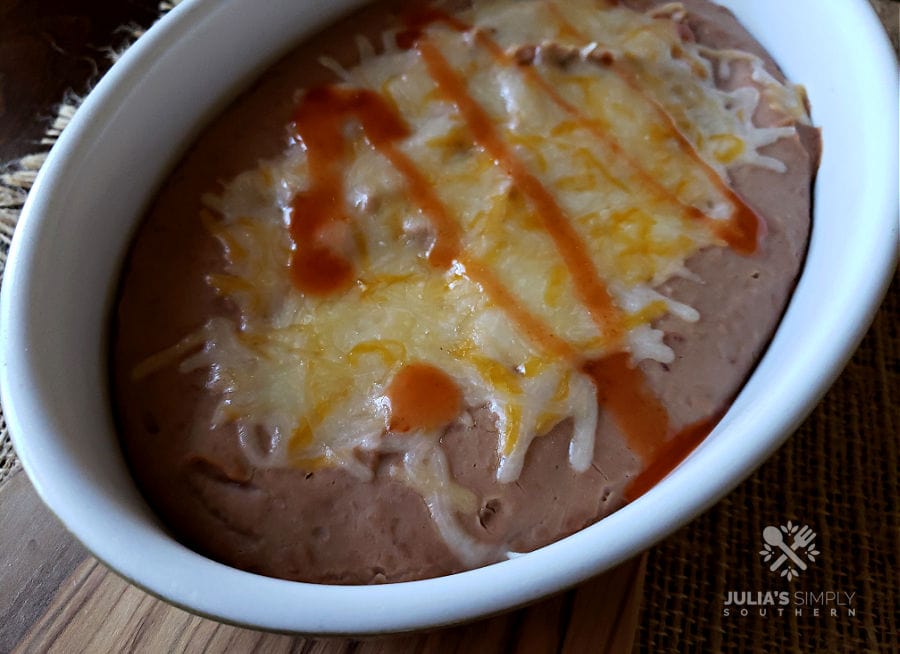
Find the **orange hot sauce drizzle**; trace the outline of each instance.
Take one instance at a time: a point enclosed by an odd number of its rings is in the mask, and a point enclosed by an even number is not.
[[[705,219],[708,226],[737,253],[747,256],[755,253],[766,228],[765,223],[759,215],[738,195],[700,155],[689,140],[677,126],[669,113],[654,99],[648,96],[636,81],[632,73],[619,63],[611,64],[612,70],[649,104],[677,142],[682,152],[694,160],[695,164],[722,195],[726,197],[734,209],[728,220],[718,220],[707,217],[698,210],[696,215]]]
[[[329,232],[339,234],[349,221],[343,203],[343,164],[347,156],[346,147],[341,134],[342,117],[330,111],[336,99],[332,89],[323,87],[310,90],[294,114],[294,129],[306,148],[311,179],[310,188],[296,196],[293,201],[290,226],[290,233],[294,248],[291,254],[290,271],[294,285],[301,291],[314,295],[325,295],[349,288],[354,276],[354,265],[341,250],[340,244],[328,243]]]
[[[407,364],[400,369],[388,385],[386,394],[391,406],[390,428],[394,431],[405,432],[416,430],[433,430],[446,426],[458,416],[462,406],[462,394],[458,386],[452,378],[440,369],[425,363],[416,362]]]
[[[404,178],[412,200],[429,217],[436,232],[436,239],[428,254],[429,262],[435,267],[445,269],[450,267],[460,254],[460,229],[458,223],[454,220],[436,195],[428,179],[409,157],[389,143],[378,146],[382,153]]]
[[[299,290],[321,295],[346,289],[352,280],[353,268],[349,261],[332,262],[339,257],[331,250],[318,246],[316,239],[323,227],[333,223],[349,221],[344,206],[342,176],[347,144],[341,131],[348,118],[356,118],[361,124],[370,143],[386,157],[408,181],[413,199],[432,216],[437,234],[436,242],[429,254],[429,259],[436,267],[449,267],[459,248],[459,226],[444,212],[434,210],[431,200],[423,190],[431,188],[429,182],[408,157],[395,147],[394,143],[410,135],[408,127],[383,97],[372,91],[363,89],[342,89],[326,86],[309,90],[294,116],[295,129],[307,150],[312,187],[295,198],[291,224],[291,234],[295,247],[291,265],[295,283]]]
[[[628,439],[630,447],[644,459],[645,467],[624,489],[625,498],[631,502],[645,493],[665,477],[707,437],[722,417],[722,412],[689,425],[660,443],[660,436],[670,432],[667,410],[650,391],[640,370],[631,366],[628,355],[620,353],[586,364],[583,369],[594,380],[599,404],[609,410]],[[629,158],[625,161],[633,167],[642,179],[647,179],[656,195],[683,205],[691,218],[705,219],[719,237],[738,253],[748,255],[756,251],[760,237],[765,233],[765,223],[719,176],[702,158],[662,106],[647,94],[620,65],[610,61],[612,70],[653,107],[655,112],[676,139],[681,150],[691,158],[736,209],[729,221],[713,220],[696,208],[685,205]],[[566,101],[538,74],[529,70],[529,77],[539,84],[557,104],[618,153],[623,152],[620,145],[605,135],[575,108]],[[588,38],[566,20],[554,3],[550,2],[549,6],[565,32],[587,42]]]
[[[645,378],[638,368],[632,367],[629,355],[625,353],[618,353],[585,364],[582,369],[594,382],[599,404],[609,411],[626,437],[630,447],[645,463],[645,468],[627,484],[624,494],[627,500],[631,501],[643,494],[661,480],[697,447],[713,429],[721,417],[720,414],[689,425],[666,440],[671,431],[668,414],[665,408],[647,386]]]
[[[583,370],[595,383],[598,403],[610,412],[623,432],[627,435],[632,450],[645,461],[652,461],[660,445],[660,437],[668,434],[669,428],[667,411],[647,387],[643,375],[640,370],[630,365],[630,356],[623,351],[583,365]]]
[[[531,66],[519,66],[520,70],[527,80],[542,90],[553,102],[570,116],[578,126],[587,131],[614,155],[616,159],[626,164],[643,187],[659,200],[679,207],[683,215],[692,219],[705,217],[699,209],[682,203],[679,199],[640,165],[622,146],[594,121],[560,95],[552,85]],[[510,65],[514,63],[498,44],[484,32],[479,30],[475,35],[477,40],[499,63]],[[563,23],[563,32],[580,39],[582,37],[569,24]],[[557,12],[555,5],[549,5]]]
[[[601,333],[615,343],[622,337],[623,323],[621,311],[614,303],[605,285],[600,279],[586,246],[553,196],[546,188],[509,149],[498,134],[488,114],[469,94],[464,81],[452,68],[437,48],[427,41],[421,40],[416,44],[432,78],[442,92],[457,108],[474,138],[498,164],[505,169],[521,192],[531,201],[545,229],[553,240],[568,269],[580,300],[586,306]]]
[[[649,104],[684,154],[689,157],[721,194],[725,196],[735,209],[729,220],[717,220],[705,215],[700,209],[684,204],[688,217],[704,220],[711,229],[736,252],[745,255],[751,255],[757,250],[761,237],[765,235],[766,226],[763,220],[720,176],[700,155],[687,137],[683,134],[667,111],[638,84],[634,74],[622,63],[610,60],[608,67],[634,91]],[[564,32],[574,35],[586,43],[590,42],[590,38],[567,20],[555,4],[551,2],[547,4]],[[652,190],[672,195],[654,180]],[[532,74],[552,93],[556,95],[552,88],[536,74]],[[674,198],[678,204],[682,204],[680,200]],[[642,170],[647,178],[653,179]],[[568,113],[567,108],[560,104]]]
[[[537,317],[532,315],[503,285],[490,270],[475,257],[463,251],[460,244],[460,228],[435,192],[433,186],[411,159],[389,142],[378,146],[381,151],[404,178],[411,198],[429,218],[437,233],[437,239],[429,254],[429,262],[437,268],[449,268],[455,260],[462,263],[468,276],[479,285],[492,301],[540,348],[566,359],[577,360],[577,352],[569,343],[555,335],[552,330]]]
[[[344,290],[347,279],[342,276],[339,283],[332,277],[328,251],[324,256],[315,251],[310,256],[298,238],[315,232],[316,226],[331,221],[346,220],[340,176],[344,144],[341,127],[350,116],[360,122],[371,145],[382,153],[404,178],[411,198],[430,219],[438,236],[428,255],[429,262],[437,268],[447,269],[457,260],[465,266],[466,272],[523,332],[542,349],[569,360],[577,360],[578,354],[571,345],[557,336],[542,320],[528,312],[485,265],[461,250],[459,226],[435,192],[432,184],[411,159],[394,144],[409,135],[408,126],[384,98],[371,90],[321,87],[307,93],[295,114],[294,125],[307,150],[313,184],[311,189],[295,198],[290,232],[295,244],[295,254],[302,253],[311,261],[311,273],[301,278],[296,271],[308,272],[306,268],[292,265],[293,279],[299,290],[309,292],[309,278],[332,281],[315,287],[319,294]],[[328,201],[315,204],[309,198],[317,200],[324,196]],[[348,264],[348,271],[352,279],[353,269]]]
[[[700,443],[716,424],[718,417],[705,420],[690,426],[666,440],[671,431],[667,411],[648,388],[640,370],[631,366],[627,353],[618,353],[599,360],[588,362],[582,368],[594,381],[599,404],[611,412],[632,448],[646,463],[645,470],[628,485],[625,492],[630,500],[638,497],[664,477]],[[476,119],[475,127],[486,126],[488,134],[493,129],[486,116],[478,122],[478,106],[468,95],[463,84],[431,44],[419,43],[419,49],[439,86],[442,80],[434,74],[447,72],[457,94],[451,98],[460,110],[478,141],[478,133],[473,129],[472,113]],[[545,79],[532,70],[525,68],[526,78],[540,87],[559,106],[617,154],[625,155],[624,149],[581,112],[558,94]],[[682,206],[690,218],[707,218],[698,209],[684,205],[629,156],[626,162],[657,196]],[[477,31],[474,37],[499,63],[512,64],[510,57],[484,31]],[[412,47],[420,39],[423,26],[420,18],[415,29],[408,32],[405,42],[397,41],[401,47]],[[444,22],[457,31],[466,31],[469,27],[438,12],[431,20]],[[689,147],[689,154],[703,165],[705,170],[710,170],[679,131],[675,129],[679,142]],[[458,96],[477,110],[467,115],[457,101]],[[423,48],[438,56],[430,63]],[[497,154],[483,141],[482,146],[498,160]],[[742,245],[734,239],[725,239],[733,247]],[[434,60],[445,65],[435,71]],[[666,114],[668,126],[675,128],[670,117]],[[518,185],[519,181],[507,165],[507,169]],[[753,213],[755,226],[763,224]],[[503,146],[498,136],[491,143]],[[572,34],[580,34],[574,27],[568,25]],[[757,236],[753,231],[754,248]],[[735,197],[728,187],[729,197]],[[739,200],[737,206],[745,206]],[[715,181],[721,183],[716,174]]]
[[[694,450],[710,433],[725,413],[721,412],[691,424],[684,428],[659,446],[653,458],[638,475],[631,480],[624,490],[624,496],[629,501],[636,499],[648,491],[666,476]]]
[[[437,233],[437,239],[429,254],[429,261],[436,267],[449,268],[455,260],[463,264],[468,276],[477,283],[498,307],[539,347],[556,355],[571,360],[577,359],[577,353],[571,345],[559,337],[537,317],[528,312],[502,284],[490,270],[474,257],[461,250],[459,226],[435,192],[432,185],[412,160],[392,145],[388,144],[380,147],[382,152],[403,176],[412,199],[430,219]]]
[[[500,307],[504,314],[522,330],[529,339],[543,350],[576,364],[581,358],[575,348],[569,343],[555,334],[542,320],[524,308],[487,267],[473,257],[463,254],[460,260],[469,276],[478,283],[495,304]]]
[[[715,423],[707,421],[682,431],[666,441],[670,428],[666,409],[648,388],[640,370],[630,366],[630,355],[623,352],[584,364],[583,370],[594,380],[599,405],[610,411],[632,448],[646,463],[645,470],[625,488],[629,499],[634,499],[666,475],[699,444]],[[545,228],[555,240],[581,293],[581,297],[597,321],[609,315],[590,303],[592,283],[601,284],[583,243],[574,232],[562,211],[545,187],[507,150],[486,114],[468,94],[464,83],[432,44],[420,41],[418,47],[434,80],[445,94],[458,108],[474,137],[508,172],[521,191],[532,200],[543,220]],[[607,307],[618,311],[603,286]],[[573,267],[573,260],[585,268]]]
[[[765,232],[765,222],[733,189],[722,181],[718,173],[707,164],[677,126],[666,110],[644,92],[623,66],[611,60],[607,65],[651,106],[684,153],[694,161],[718,190],[735,208],[730,220],[718,220],[705,215],[700,209],[684,203],[674,194],[661,184],[624,150],[619,143],[576,107],[563,98],[543,77],[530,67],[520,67],[527,80],[538,87],[558,106],[571,116],[579,126],[588,131],[616,156],[633,170],[635,175],[655,197],[670,204],[678,205],[686,218],[704,220],[714,233],[739,254],[750,255],[756,251],[760,238]],[[400,48],[409,49],[417,43],[428,24],[440,22],[459,32],[469,31],[473,27],[440,10],[432,8],[412,15],[407,21],[408,29],[398,34],[395,40]],[[484,30],[475,30],[474,34],[476,41],[489,52],[496,62],[505,65],[514,64],[512,59]],[[557,19],[564,34],[588,42],[588,37],[565,18],[554,2],[548,2],[548,7]],[[607,0],[607,6],[618,6],[618,0]]]

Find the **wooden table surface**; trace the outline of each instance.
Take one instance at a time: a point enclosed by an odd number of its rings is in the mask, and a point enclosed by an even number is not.
[[[0,652],[58,652],[62,654],[120,652],[277,652],[382,654],[410,652],[444,653],[507,652],[522,654],[605,652],[614,654],[630,652],[636,631],[644,559],[643,555],[568,592],[532,606],[491,619],[429,633],[360,641],[345,639],[316,639],[273,634],[225,625],[190,614],[151,596],[109,571],[68,534],[56,518],[44,507],[24,473],[19,471],[0,488]]]
[[[643,555],[577,588],[527,608],[476,623],[426,634],[372,640],[316,639],[270,634],[221,624],[180,610],[148,595],[108,570],[85,550],[42,504],[24,473],[20,471],[0,485],[0,654],[7,652],[228,652],[501,652],[542,653],[630,652],[636,632],[645,559]],[[41,149],[40,141],[55,114],[55,107],[70,89],[81,95],[89,91],[89,82],[108,66],[107,49],[123,47],[127,36],[118,28],[127,23],[147,27],[158,13],[156,0],[0,0],[0,165]]]

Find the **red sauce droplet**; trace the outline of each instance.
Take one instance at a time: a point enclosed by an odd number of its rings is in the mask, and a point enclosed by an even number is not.
[[[390,428],[394,431],[401,432],[437,429],[447,425],[459,415],[462,405],[462,394],[456,382],[447,374],[431,364],[417,362],[405,365],[394,377],[388,386],[386,394],[391,406]]]

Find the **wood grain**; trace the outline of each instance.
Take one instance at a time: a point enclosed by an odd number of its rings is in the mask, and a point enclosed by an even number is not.
[[[35,617],[45,611],[53,594],[62,586],[75,568],[89,556],[86,550],[72,538],[53,515],[45,508],[30,484],[26,475],[20,471],[12,476],[0,489],[0,651],[5,649],[4,644],[17,642],[29,628]]]
[[[631,650],[636,631],[646,557],[639,557],[568,592],[517,611],[470,624],[428,633],[366,640],[306,638],[268,633],[223,624],[188,613],[153,597],[120,578],[86,552],[43,505],[24,473],[20,471],[0,487],[0,652],[54,653],[183,652],[301,652],[305,654],[364,654],[505,652],[533,654],[627,653]]]

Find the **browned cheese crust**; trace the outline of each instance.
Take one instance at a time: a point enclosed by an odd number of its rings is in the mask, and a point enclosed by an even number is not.
[[[391,18],[381,5],[361,12],[305,44],[271,70],[203,133],[161,190],[138,234],[125,268],[116,316],[113,346],[113,380],[120,431],[127,458],[144,496],[177,538],[203,554],[242,569],[288,579],[342,584],[410,580],[452,573],[464,569],[439,536],[421,496],[382,473],[366,484],[340,470],[260,470],[247,463],[233,427],[208,428],[215,399],[205,387],[206,371],[182,374],[173,366],[133,383],[130,370],[147,356],[171,346],[214,315],[230,315],[232,309],[214,295],[203,274],[224,267],[220,246],[200,225],[201,195],[221,190],[221,182],[283,150],[296,90],[331,80],[331,74],[314,62],[324,52],[343,62],[353,61],[352,35],[363,31],[378,34]],[[801,126],[798,138],[785,138],[761,151],[788,164],[784,174],[756,167],[733,170],[732,185],[765,219],[768,231],[757,254],[744,258],[725,248],[711,248],[696,254],[687,265],[703,282],[678,279],[667,284],[665,294],[696,308],[703,318],[695,324],[667,318],[660,323],[677,358],[670,366],[647,361],[640,366],[678,427],[717,412],[732,400],[763,350],[779,320],[802,264],[809,230],[811,188],[818,157],[818,133]],[[623,487],[641,468],[610,418],[601,416],[592,468],[579,475],[567,463],[570,420],[532,443],[520,479],[505,485],[496,481],[496,433],[488,410],[474,410],[474,426],[453,425],[442,438],[455,479],[481,497],[483,510],[464,528],[484,542],[507,543],[516,551],[530,551],[585,527],[624,505]],[[763,57],[772,75],[781,76],[774,62],[728,12],[701,0],[686,0],[692,34],[703,44],[740,48]],[[719,82],[725,88],[751,83],[748,70],[735,66],[732,76]],[[790,120],[762,106],[755,117],[757,124],[785,124]],[[390,462],[383,458],[371,464],[381,470]]]

